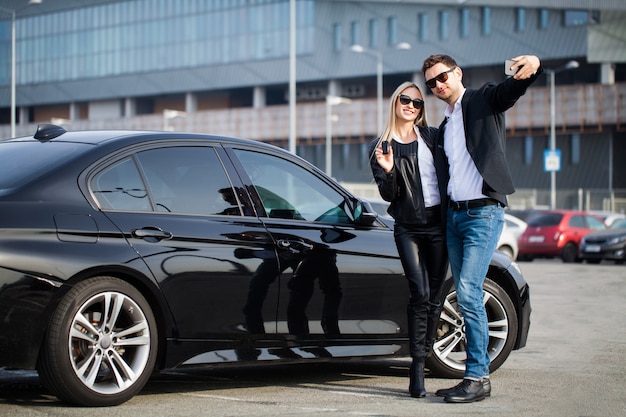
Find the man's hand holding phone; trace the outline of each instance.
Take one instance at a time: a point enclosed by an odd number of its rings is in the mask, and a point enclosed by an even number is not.
[[[517,80],[527,79],[534,75],[538,70],[540,66],[540,61],[538,57],[533,55],[521,55],[509,60],[505,60],[505,74],[513,77]]]

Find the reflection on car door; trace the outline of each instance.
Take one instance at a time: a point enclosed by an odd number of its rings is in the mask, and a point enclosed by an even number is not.
[[[355,226],[349,199],[319,174],[282,157],[255,152],[251,150],[233,150],[250,179],[254,191],[265,212],[259,215],[274,238],[279,256],[280,282],[273,285],[279,285],[280,290],[276,333],[294,336],[301,340],[337,339],[387,335],[391,339],[406,333],[406,283],[397,254],[392,231],[377,221],[370,227]]]
[[[176,335],[182,340],[213,340],[244,339],[248,337],[243,309],[247,299],[249,277],[265,263],[277,263],[273,242],[263,225],[255,215],[247,194],[232,171],[232,166],[226,164],[229,158],[220,158],[215,148],[208,146],[177,146],[142,150],[113,164],[102,168],[90,181],[92,192],[107,215],[117,226],[146,263],[161,287],[176,323]],[[275,290],[267,293],[267,306],[258,313],[274,321],[278,294]]]

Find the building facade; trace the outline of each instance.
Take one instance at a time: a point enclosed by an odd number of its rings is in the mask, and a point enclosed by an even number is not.
[[[549,202],[550,174],[545,171],[545,151],[549,148],[551,123],[555,123],[556,147],[560,152],[560,170],[556,175],[558,208],[621,209],[619,198],[626,197],[626,166],[620,162],[626,153],[626,3],[620,0],[527,0],[522,8],[504,0],[377,1],[309,0],[39,0],[0,1],[0,137],[32,135],[37,124],[55,122],[73,130],[120,128],[206,132],[268,141],[282,147],[295,146],[296,153],[348,184],[372,184],[366,147],[379,133],[379,95],[386,113],[387,99],[398,84],[409,79],[423,86],[421,63],[432,52],[452,55],[463,69],[467,87],[504,79],[503,61],[521,54],[537,54],[548,71],[507,115],[507,155],[518,191],[510,201],[518,207],[541,206]],[[438,125],[442,117],[443,106],[425,87],[429,124]],[[554,71],[556,117],[550,118],[550,71]],[[576,69],[560,70],[573,59],[579,64]],[[325,153],[329,137],[332,153]],[[343,100],[327,101],[329,95]]]

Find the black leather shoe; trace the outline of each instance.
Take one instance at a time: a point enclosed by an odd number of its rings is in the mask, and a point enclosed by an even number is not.
[[[466,379],[464,379],[460,385],[457,390],[451,393],[444,398],[444,402],[455,403],[469,403],[482,400],[486,397],[485,391],[483,387],[483,381],[477,381]]]
[[[459,388],[462,384],[462,382],[453,387],[445,389],[441,389],[436,391],[436,395],[441,397],[445,397],[451,394]],[[490,379],[488,378],[484,378],[483,381],[483,388],[485,392],[485,396],[488,397],[491,395],[491,386]]]

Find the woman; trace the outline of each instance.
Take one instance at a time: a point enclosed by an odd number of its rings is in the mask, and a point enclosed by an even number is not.
[[[409,298],[407,310],[411,360],[409,392],[412,397],[420,398],[425,396],[424,375],[425,359],[432,347],[440,313],[440,291],[447,270],[448,262],[445,238],[445,218],[446,200],[445,179],[438,180],[438,173],[445,176],[446,166],[434,166],[446,163],[440,156],[435,159],[435,152],[443,152],[435,146],[438,130],[427,126],[423,96],[418,86],[411,82],[404,82],[394,92],[390,100],[388,121],[382,135],[370,145],[370,161],[372,172],[382,198],[391,203],[387,212],[395,219],[394,234],[399,254],[409,285]],[[383,151],[388,146],[388,154]]]

